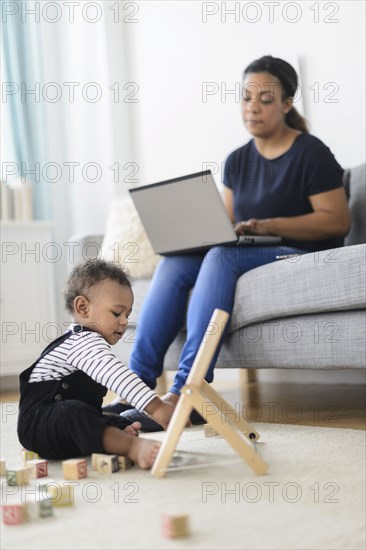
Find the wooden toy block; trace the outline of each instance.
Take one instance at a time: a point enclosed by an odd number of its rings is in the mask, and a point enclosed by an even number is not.
[[[28,483],[29,479],[29,473],[27,468],[21,467],[16,468],[7,469],[6,472],[6,476],[7,484],[11,486],[22,485],[24,485]]]
[[[116,473],[119,469],[119,463],[117,455],[99,454],[92,454],[92,468],[100,473]]]
[[[47,488],[47,500],[55,507],[64,506],[68,506],[73,505],[74,501],[74,487],[70,484],[65,483],[58,485],[53,485]]]
[[[96,453],[93,453],[91,456],[91,463],[92,469],[93,471],[97,471],[97,462],[99,457],[104,456],[104,455]]]
[[[49,499],[41,497],[38,495],[34,498],[27,497],[27,510],[28,518],[32,520],[35,519],[48,517],[53,515],[53,506]]]
[[[21,457],[23,465],[25,466],[27,461],[39,459],[39,455],[36,453],[32,451],[29,451],[25,449],[22,449],[20,452]]]
[[[81,479],[87,477],[87,463],[86,459],[70,459],[63,462],[63,474],[65,479],[70,480],[74,480]]]
[[[6,474],[6,463],[5,459],[0,459],[0,476],[5,476]]]
[[[118,456],[118,459],[119,469],[124,471],[134,466],[134,462],[132,460],[125,456]]]
[[[2,520],[4,524],[9,525],[18,525],[25,522],[27,518],[27,503],[6,503],[2,505]]]
[[[206,423],[205,425],[204,423],[204,433],[205,437],[211,437],[220,435],[218,433],[210,423]]]
[[[162,517],[162,533],[165,538],[171,538],[184,537],[190,535],[189,528],[189,519],[188,515],[173,515],[164,514]]]
[[[39,459],[35,459],[33,460],[27,460],[26,463],[26,467],[28,470],[30,479],[31,478],[37,478],[46,477],[48,474],[48,462],[45,460]]]
[[[43,478],[39,478],[37,481],[37,484],[40,489],[41,489],[44,487],[48,487],[46,486],[50,484],[54,484],[58,483],[54,479],[47,476],[48,477]]]

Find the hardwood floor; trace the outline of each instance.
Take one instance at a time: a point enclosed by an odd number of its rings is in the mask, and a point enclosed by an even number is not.
[[[318,426],[339,428],[366,429],[366,386],[346,385],[300,384],[247,383],[239,389],[229,389],[221,392],[227,401],[239,408],[242,415],[249,421],[267,422],[313,426]]]
[[[239,412],[249,421],[281,423],[314,426],[321,426],[339,428],[366,429],[366,387],[362,385],[293,384],[285,384],[246,382],[237,385],[233,381],[227,382],[214,382],[215,389]],[[20,395],[16,392],[0,393],[0,402],[11,402],[18,401]],[[109,391],[104,402],[109,403],[116,395]]]
[[[17,392],[11,391],[9,392],[1,392],[0,395],[0,402],[5,402],[3,403],[12,402],[17,402],[19,399],[19,393]]]

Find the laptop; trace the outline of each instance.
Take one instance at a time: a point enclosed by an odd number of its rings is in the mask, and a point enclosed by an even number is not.
[[[274,245],[281,242],[281,237],[246,235],[238,237],[236,234],[210,170],[130,189],[128,189],[155,253],[162,255],[180,254],[203,251],[217,245]]]

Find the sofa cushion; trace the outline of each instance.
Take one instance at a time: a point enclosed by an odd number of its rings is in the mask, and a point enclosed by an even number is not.
[[[263,368],[330,369],[359,368],[364,370],[366,366],[365,344],[366,324],[366,317],[363,311],[359,310],[349,311],[279,318],[245,327],[226,336],[217,361],[217,367],[222,368]],[[164,361],[164,369],[176,370],[182,347],[185,341],[185,334],[180,333],[169,349]]]
[[[250,271],[240,277],[237,284],[234,306],[230,328],[231,332],[250,324],[276,318],[331,311],[358,309],[366,308],[366,244],[362,244],[310,253],[264,265]]]
[[[155,254],[153,250],[132,200],[128,194],[126,196],[113,199],[110,206],[106,226],[105,233],[101,249],[101,255],[104,259],[121,263],[133,278],[150,278],[152,275],[161,257]]]

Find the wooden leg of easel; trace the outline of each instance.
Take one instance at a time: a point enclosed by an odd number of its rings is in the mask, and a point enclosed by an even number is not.
[[[265,461],[248,445],[244,436],[226,416],[225,412],[235,411],[211,388],[206,392],[210,395],[205,395],[202,388],[207,389],[204,378],[220,339],[222,332],[229,317],[228,313],[217,309],[213,313],[200,347],[196,356],[187,380],[187,385],[182,388],[181,395],[168,427],[167,432],[152,469],[152,474],[156,477],[164,477],[180,436],[188,420],[191,411],[193,407],[204,416],[203,410],[210,402],[217,407],[211,415],[210,421],[218,433],[223,436],[238,454],[247,461],[257,474],[263,474],[268,467]],[[243,418],[239,425],[247,431],[250,426]],[[224,413],[220,411],[220,407],[223,403],[228,407]],[[251,429],[253,434],[258,433]]]
[[[210,422],[218,433],[224,437],[228,443],[248,464],[257,474],[264,474],[268,468],[267,464],[248,444],[242,433],[236,429],[226,417],[224,414],[216,410],[210,416]],[[186,392],[190,391],[189,397],[192,405],[194,406],[197,411],[203,410],[205,403],[207,403],[207,398],[199,388],[186,386],[183,390]]]
[[[188,421],[192,409],[192,405],[188,395],[181,395],[169,424],[165,437],[151,471],[152,475],[158,478],[164,477],[174,452],[180,436]]]
[[[260,434],[243,418],[241,414],[237,411],[224,399],[216,392],[212,386],[205,381],[204,380],[200,387],[203,393],[209,400],[203,403],[204,410],[198,412],[210,422],[207,416],[211,414],[212,407],[208,408],[210,402],[217,406],[220,412],[224,414],[232,424],[235,424],[239,430],[243,433],[248,440],[252,441],[256,441],[260,438]],[[206,412],[206,414],[202,413]]]

